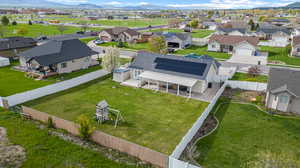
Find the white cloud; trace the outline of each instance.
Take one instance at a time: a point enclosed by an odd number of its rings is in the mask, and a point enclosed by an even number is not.
[[[48,1],[62,3],[85,3],[89,1],[87,0],[46,0]]]
[[[207,3],[191,4],[169,4],[168,6],[172,7],[187,8],[202,8],[219,9],[225,9],[244,8],[250,8],[264,6],[272,6],[274,3],[258,0],[211,0],[211,1]],[[280,3],[282,7],[285,4],[281,3]]]
[[[145,2],[140,2],[139,5],[149,5],[151,3]]]
[[[122,5],[122,3],[118,1],[114,1],[105,3],[107,5]]]

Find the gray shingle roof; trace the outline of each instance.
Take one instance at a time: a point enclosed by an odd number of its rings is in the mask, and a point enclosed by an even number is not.
[[[272,92],[273,93],[284,91],[288,91],[297,96],[300,96],[300,71],[292,70],[293,69],[279,68],[271,68],[269,73],[269,77],[268,86],[267,90]]]
[[[23,48],[32,47],[36,45],[36,41],[32,38],[18,37],[8,37],[6,38],[0,39],[0,50],[5,50],[14,49]]]
[[[221,28],[221,27],[216,30],[219,31],[220,31],[228,33],[235,31],[238,31],[242,33],[243,34],[247,33],[246,32],[246,29],[244,28]]]
[[[200,80],[205,80],[207,76],[209,70],[211,66],[215,66],[217,68],[221,65],[216,60],[211,57],[207,56],[203,56],[202,58],[190,58],[179,56],[167,55],[163,55],[141,51],[137,53],[137,55],[133,62],[131,63],[130,68],[134,68],[139,69],[156,72],[163,73],[185,77],[192,78]]]
[[[156,32],[155,35],[160,36],[164,36],[167,41],[170,40],[171,40],[175,37],[176,37],[183,41],[187,40],[192,36],[188,33],[182,33],[166,32]]]
[[[49,66],[47,65],[55,64],[68,61],[85,57],[93,55],[98,53],[88,47],[88,46],[77,39],[73,39],[71,40],[55,41],[51,41],[45,44],[38,46],[26,51],[19,54],[18,55],[25,58],[28,62],[29,61],[34,59],[35,60],[40,64],[44,66]]]
[[[283,32],[289,35],[290,34],[292,33],[287,29],[283,28],[260,28],[256,31],[258,32],[262,32],[268,34],[273,34],[277,32]]]

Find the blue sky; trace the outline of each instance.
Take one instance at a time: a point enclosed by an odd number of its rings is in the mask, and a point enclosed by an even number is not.
[[[221,9],[230,9],[235,8],[233,9],[242,8],[249,8],[265,6],[271,6],[273,7],[284,6],[291,3],[296,2],[300,2],[300,0],[47,0],[57,2],[69,4],[90,3],[101,5],[127,6],[138,5],[160,5],[173,7],[192,8],[212,9],[216,8]]]

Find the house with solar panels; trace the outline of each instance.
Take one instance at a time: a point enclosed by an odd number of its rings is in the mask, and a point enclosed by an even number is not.
[[[140,51],[135,58],[129,67],[130,71],[130,79],[121,84],[126,85],[137,87],[141,87],[145,88],[173,93],[182,96],[192,97],[193,95],[200,94],[204,93],[208,88],[212,88],[214,83],[218,83],[218,75],[220,64],[214,58],[207,56],[202,56],[198,58],[192,57],[187,57],[168,55],[163,55],[141,51]]]

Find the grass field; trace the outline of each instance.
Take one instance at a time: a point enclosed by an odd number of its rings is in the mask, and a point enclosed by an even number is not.
[[[215,31],[210,30],[206,30],[196,29],[198,30],[193,30],[193,32],[191,34],[193,38],[203,38],[208,36],[214,32]],[[152,32],[167,32],[165,31],[170,32],[179,33],[183,33],[184,31],[180,29],[155,29],[151,30],[148,31]]]
[[[0,68],[0,96],[7,96],[18,93],[34,89],[48,85],[53,83],[53,81],[38,81],[25,77],[25,73],[20,71],[12,70],[11,67],[18,64],[18,62],[15,62],[10,66]]]
[[[193,53],[199,55],[207,55],[213,57],[217,59],[229,59],[230,57],[231,56],[227,53],[215,52],[211,52],[207,51],[207,46],[201,46],[203,47],[197,46],[190,46],[190,47],[183,50],[179,50],[175,52],[175,54],[186,55]]]
[[[269,61],[279,61],[285,63],[289,65],[293,65],[300,66],[300,58],[292,57],[288,55],[291,53],[289,53],[287,48],[271,47],[261,46],[260,49],[262,51],[267,51],[269,53],[268,60]]]
[[[124,43],[124,47],[121,48],[125,49],[140,50],[145,50],[149,49],[149,43],[138,43],[132,44]],[[117,42],[106,42],[104,43],[98,45],[100,46],[116,46],[117,44]]]
[[[244,73],[240,73],[239,72],[235,73],[235,74],[231,80],[246,81],[254,82],[258,82],[267,83],[268,79],[268,76],[263,75],[259,75],[254,77],[253,76],[249,76],[249,74]]]
[[[280,118],[275,116],[271,116],[259,110],[255,107],[250,105],[244,105],[233,103],[229,104],[223,104],[216,113],[216,116],[220,122],[220,124],[215,132],[201,140],[197,144],[200,155],[197,160],[203,167],[210,168],[231,168],[246,167],[247,163],[259,160],[264,160],[258,156],[258,154],[271,152],[273,155],[286,156],[285,158],[299,160],[300,158],[300,146],[299,139],[300,141],[300,118],[296,119],[288,118]],[[227,99],[219,100],[219,103],[224,102],[230,102]],[[284,165],[278,167],[288,167],[290,166]]]
[[[101,79],[52,95],[24,104],[30,107],[72,121],[76,121],[79,115],[84,114],[94,119],[95,111],[95,105],[102,100],[106,100],[112,108],[120,110],[126,122],[121,122],[119,126],[115,129],[112,123],[98,124],[94,120],[93,123],[98,129],[110,134],[150,148],[166,154],[170,154],[196,120],[204,110],[208,104],[206,103],[173,95],[149,90],[132,88],[123,86],[118,83],[112,81],[111,78]]]
[[[32,121],[24,120],[18,115],[14,113],[10,112],[4,112],[0,110],[0,126],[6,128],[7,130],[8,137],[11,143],[22,146],[26,152],[26,160],[22,163],[22,168],[49,168],[53,167],[58,168],[83,168],[81,167],[90,168],[100,167],[103,168],[124,168],[137,167],[135,166],[130,166],[123,164],[117,163],[104,157],[103,155],[92,150],[83,148],[74,144],[65,141],[55,136],[48,135],[48,130],[46,129],[40,130]]]
[[[28,33],[23,36],[29,37],[36,37],[45,35],[46,36],[60,35],[61,33],[58,31],[57,26],[53,25],[45,25],[35,24],[31,25],[25,24],[19,24],[15,26],[10,25],[5,27],[6,28],[5,35],[3,35],[7,37],[12,36],[22,36],[24,35],[18,35],[16,31],[22,28],[26,29],[28,32]],[[74,27],[68,26],[67,28],[66,26],[66,31],[63,32],[63,34],[71,34],[76,33],[76,32],[81,30],[81,28],[79,27]],[[101,29],[91,28],[91,30],[95,30],[99,31]]]

